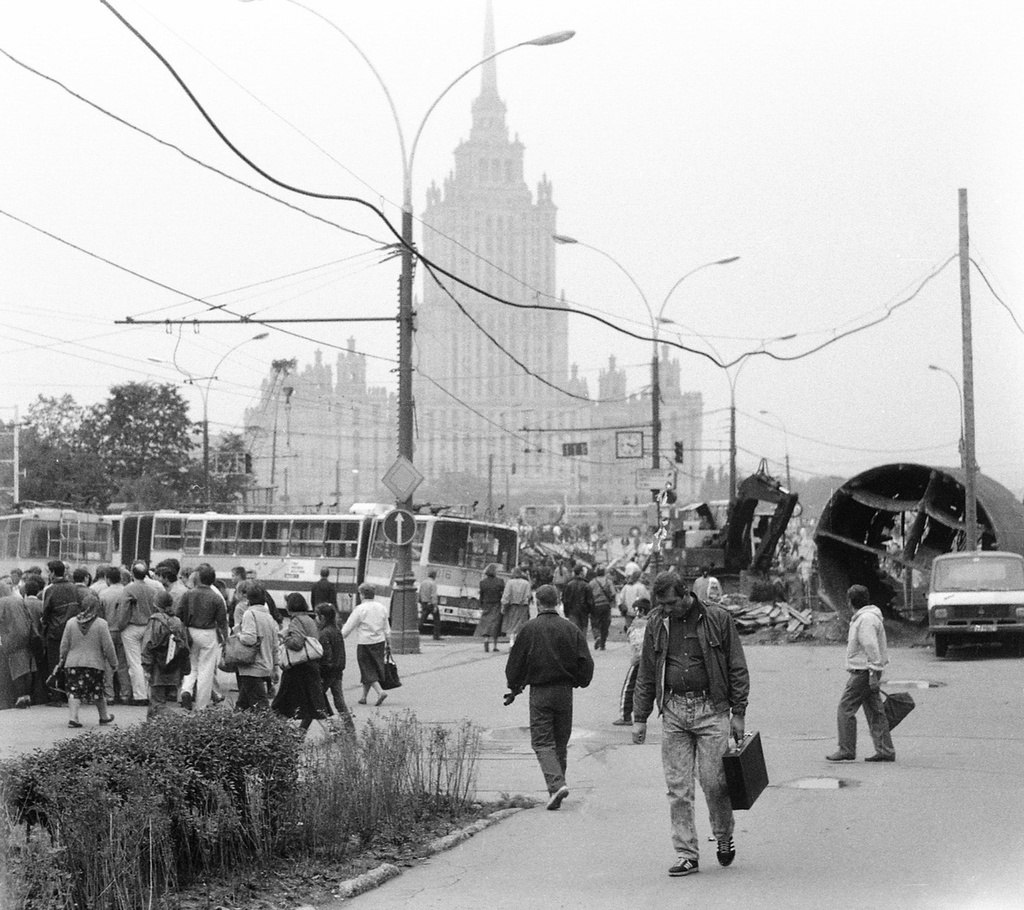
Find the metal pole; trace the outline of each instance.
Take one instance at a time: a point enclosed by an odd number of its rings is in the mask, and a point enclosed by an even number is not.
[[[979,545],[977,520],[973,368],[970,288],[969,275],[969,247],[967,191],[964,187],[958,190],[959,204],[959,252],[963,361],[963,415],[965,450],[964,454],[965,468],[965,519],[967,536],[966,543],[968,551],[977,550]]]
[[[660,432],[661,428],[660,415],[660,362],[657,338],[657,326],[652,326],[654,334],[654,339],[651,365],[652,407],[652,444],[651,465],[653,469],[658,469],[660,465]]]
[[[737,480],[736,471],[737,473],[736,460],[737,454],[736,431],[736,419],[735,386],[730,377],[730,450],[729,497],[730,502],[736,494]]]

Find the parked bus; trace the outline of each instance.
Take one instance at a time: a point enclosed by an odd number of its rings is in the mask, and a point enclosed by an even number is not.
[[[413,573],[417,587],[431,569],[435,570],[442,623],[470,630],[479,622],[481,612],[478,600],[480,581],[488,564],[497,564],[499,576],[506,577],[518,560],[519,543],[517,530],[513,527],[451,515],[420,515],[415,518],[415,534],[411,545]],[[380,521],[375,519],[372,530],[364,580],[374,585],[380,599],[390,604],[395,581],[397,547],[385,538]]]
[[[385,509],[380,507],[365,514],[315,515],[184,513],[168,511],[123,513],[120,520],[120,548],[113,556],[119,564],[127,565],[139,558],[155,565],[165,558],[175,557],[184,569],[208,562],[225,582],[237,565],[268,588],[279,602],[288,593],[297,591],[307,596],[324,567],[338,588],[343,612],[352,608],[359,583],[371,582],[384,602],[390,604],[396,568],[397,548],[384,538],[380,520]],[[431,568],[436,569],[443,622],[473,629],[479,619],[478,589],[485,567],[493,561],[506,576],[518,557],[518,535],[515,528],[451,515],[417,515],[412,551],[413,571],[417,585]]]
[[[0,559],[8,569],[15,566],[24,569],[32,565],[39,565],[43,569],[47,560],[60,559],[71,568],[84,567],[93,573],[98,566],[111,564],[113,554],[115,521],[111,517],[65,508],[40,506],[25,509],[17,513],[0,516]]]
[[[161,511],[124,513],[121,517],[120,549],[116,555],[120,564],[127,565],[140,558],[154,565],[173,556],[185,570],[209,562],[221,580],[229,581],[233,567],[240,567],[263,584],[279,603],[288,593],[301,592],[308,600],[313,583],[320,579],[322,568],[328,568],[328,578],[338,587],[341,610],[346,611],[354,605],[357,586],[362,579],[372,518],[361,515],[311,515],[188,513]]]

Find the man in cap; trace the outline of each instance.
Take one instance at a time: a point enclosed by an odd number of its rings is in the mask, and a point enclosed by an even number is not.
[[[516,696],[529,685],[531,743],[546,781],[549,797],[546,809],[557,810],[569,793],[566,783],[567,749],[571,733],[573,709],[573,687],[588,687],[594,674],[594,662],[588,647],[586,637],[576,624],[557,614],[558,592],[554,585],[543,585],[534,593],[539,614],[522,626],[511,648],[506,666],[506,679],[510,690],[505,696],[505,704],[510,705]]]
[[[673,843],[678,861],[669,869],[670,876],[683,876],[698,872],[698,845],[693,809],[695,772],[699,777],[709,810],[712,833],[717,842],[717,859],[722,866],[729,866],[735,857],[733,815],[721,759],[728,748],[730,734],[739,743],[743,738],[750,679],[738,633],[730,614],[719,605],[702,603],[676,572],[659,573],[653,585],[654,605],[645,632],[633,704],[635,744],[646,741],[646,722],[656,702],[663,716],[662,762],[668,790]]]

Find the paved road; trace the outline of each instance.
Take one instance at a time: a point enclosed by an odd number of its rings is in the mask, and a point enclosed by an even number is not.
[[[594,909],[665,905],[681,900],[716,908],[907,908],[993,910],[1024,907],[1020,878],[1024,851],[1024,723],[1021,710],[1023,661],[999,653],[952,652],[953,660],[938,660],[923,648],[893,650],[890,679],[942,684],[934,689],[889,685],[910,690],[919,705],[894,736],[899,758],[894,765],[827,764],[822,757],[834,748],[834,711],[844,680],[842,647],[793,645],[748,647],[753,690],[747,730],[761,730],[772,783],[752,811],[737,813],[737,861],[727,870],[716,865],[713,844],[706,843],[699,875],[671,880],[665,872],[673,860],[659,752],[660,722],[652,719],[647,746],[632,746],[628,729],[610,726],[627,657],[623,643],[616,641],[596,657],[597,671],[591,688],[577,693],[575,731],[569,758],[570,797],[557,814],[540,808],[523,812],[346,905],[358,908],[579,908]],[[486,729],[478,786],[484,797],[506,793],[544,797],[543,781],[528,743],[526,698],[505,709],[501,704],[505,653],[485,655],[479,642],[465,639],[423,640],[421,655],[398,656],[405,684],[380,711],[414,710],[424,721],[454,723],[469,716]],[[69,736],[62,710],[0,711],[0,757]],[[140,721],[144,710],[120,708],[118,724]],[[707,835],[706,810],[698,799],[698,829]],[[861,718],[861,756],[871,750]]]

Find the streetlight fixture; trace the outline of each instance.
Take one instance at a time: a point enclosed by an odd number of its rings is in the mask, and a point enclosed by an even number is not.
[[[730,264],[738,260],[740,256],[732,256],[708,262],[696,267],[685,273],[675,282],[666,295],[656,317],[644,291],[628,270],[610,254],[601,249],[564,234],[552,234],[555,243],[562,245],[580,245],[608,259],[624,274],[637,290],[645,306],[649,317],[652,337],[651,377],[652,443],[651,467],[657,470],[660,466],[660,437],[661,433],[660,402],[661,395],[660,382],[660,356],[658,348],[660,327],[663,323],[672,322],[664,317],[664,311],[672,295],[685,279],[697,272],[713,266]]]
[[[412,343],[414,331],[412,296],[414,273],[414,246],[412,192],[412,171],[417,147],[428,118],[440,102],[458,82],[484,64],[512,50],[526,46],[544,47],[562,43],[572,38],[576,32],[570,30],[558,31],[514,44],[487,55],[463,71],[448,84],[429,107],[419,123],[411,145],[407,149],[404,130],[393,98],[382,76],[358,43],[333,21],[298,0],[288,0],[321,20],[339,34],[359,55],[368,66],[385,95],[396,127],[403,170],[401,277],[399,282],[398,423],[398,456],[412,464],[414,453],[414,420],[412,386]],[[396,547],[396,567],[392,599],[392,622],[394,650],[398,653],[419,653],[418,609],[412,563],[411,542]],[[396,506],[412,511],[413,504],[411,493]]]
[[[790,468],[790,460],[788,444],[788,432],[784,421],[776,414],[771,411],[762,409],[758,412],[763,416],[768,416],[774,418],[782,429],[784,436],[785,455],[786,477],[787,488],[792,492],[792,486]]]
[[[269,337],[269,332],[264,332],[243,340],[232,347],[220,358],[206,382],[205,389],[200,385],[203,407],[203,459],[205,508],[212,508],[211,476],[210,471],[209,425],[208,416],[208,400],[212,382],[217,376],[217,371],[224,362],[232,353],[250,342],[263,340]],[[190,377],[188,381],[195,386],[195,380]]]
[[[969,499],[968,493],[974,488],[974,469],[966,443],[965,424],[965,406],[964,397],[960,382],[954,374],[948,370],[933,364],[929,364],[928,369],[947,375],[957,388],[960,410],[960,434],[958,446],[962,471],[964,475],[965,493],[965,500]],[[965,524],[967,531],[968,546],[975,545],[978,539],[976,509],[972,512],[967,503],[965,507]]]

